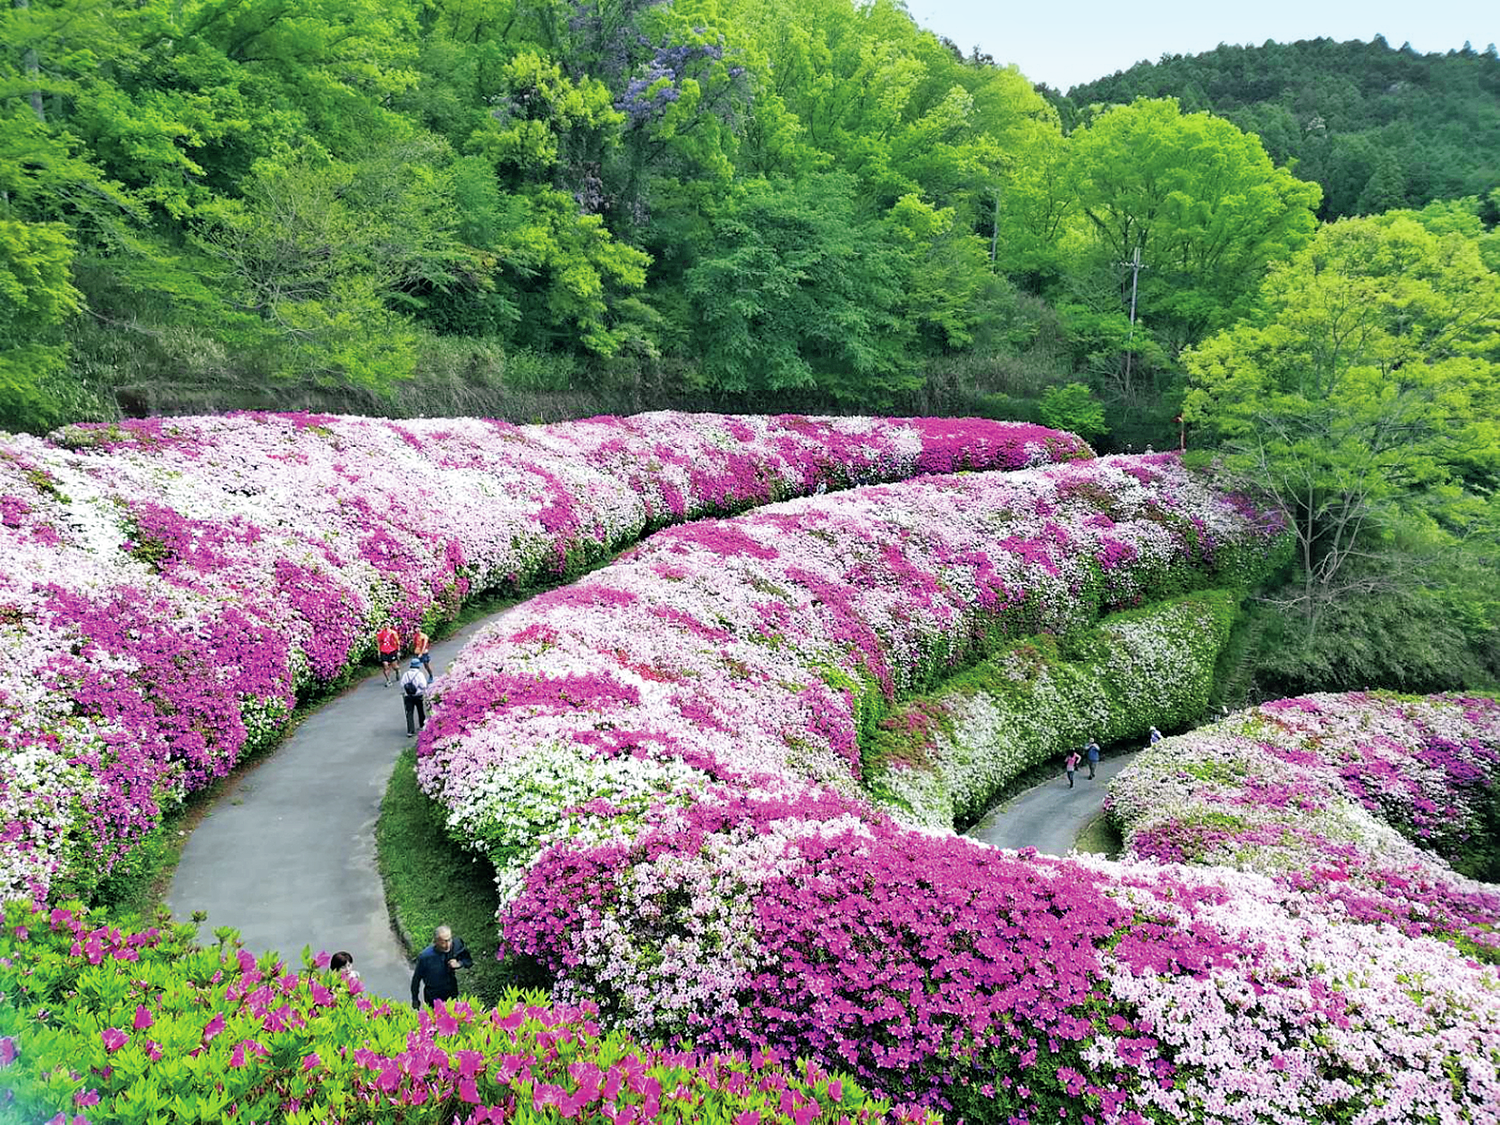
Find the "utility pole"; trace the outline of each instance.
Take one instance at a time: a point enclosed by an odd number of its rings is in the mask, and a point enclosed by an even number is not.
[[[1131,383],[1133,352],[1133,335],[1136,319],[1139,272],[1143,269],[1150,268],[1142,264],[1140,246],[1138,242],[1134,248],[1131,261],[1119,264],[1132,270],[1132,279],[1127,347],[1125,379],[1125,391],[1129,394]]]

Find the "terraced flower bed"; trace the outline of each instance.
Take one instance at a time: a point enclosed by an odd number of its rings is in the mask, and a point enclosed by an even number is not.
[[[1462,875],[1453,865],[1493,878],[1496,821],[1500,808],[1500,703],[1492,699],[1435,696],[1418,698],[1359,693],[1300,697],[1262,705],[1185,736],[1166,740],[1141,757],[1111,783],[1108,807],[1123,830],[1127,856],[1168,863],[1218,866],[1264,873],[1278,884],[1341,905],[1351,920],[1391,925],[1407,935],[1439,937],[1490,963],[1500,963],[1500,887]]]
[[[610,1025],[710,1048],[773,1049],[849,1069],[869,1090],[970,1120],[1489,1120],[1500,1099],[1500,975],[1461,944],[1361,922],[1338,893],[1229,869],[1047,857],[998,851],[939,831],[906,829],[874,809],[861,785],[861,742],[901,698],[1009,637],[1068,632],[1106,611],[1253,574],[1281,549],[1276,525],[1169,458],[1114,458],[1000,476],[888,486],[762,509],[741,519],[664,532],[567,591],[541,598],[467,650],[439,701],[418,767],[461,838],[488,852],[501,871],[501,936],[509,952],[550,974],[559,1003],[595,1002]]]
[[[16,658],[0,670],[0,893],[86,892],[158,823],[163,808],[228,772],[245,754],[274,740],[299,698],[338,680],[369,653],[372,630],[390,618],[404,631],[451,616],[465,596],[572,572],[667,521],[728,512],[799,494],[935,471],[1012,468],[1090,454],[1077,438],[1038,427],[967,420],[753,418],[666,413],[532,427],[468,419],[403,422],[294,415],[161,419],[63,430],[53,442],[6,436],[0,447],[0,641]]]
[[[486,852],[508,881],[550,840],[607,820],[606,834],[666,793],[689,793],[717,782],[752,784],[764,777],[825,784],[846,795],[861,794],[860,745],[890,706],[1010,638],[1077,630],[1103,613],[1200,586],[1245,584],[1275,557],[1284,541],[1278,524],[1188,472],[1170,455],[1086,461],[1050,469],[923,480],[780,504],[733,520],[701,522],[659,533],[605,568],[564,589],[540,596],[470,643],[440,686],[434,716],[419,744],[418,778],[446,808],[457,837]]]
[[[1496,1121],[1500,1097],[1500,985],[1495,888],[1456,875],[1491,809],[1500,724],[1494,700],[1318,698],[1274,704],[1145,759],[1156,771],[1114,797],[1136,858],[1125,863],[991,850],[936,827],[987,783],[979,748],[927,746],[949,802],[904,801],[929,827],[898,824],[871,797],[895,795],[880,742],[927,691],[933,700],[1029,648],[1046,656],[1006,719],[1058,737],[1046,706],[1077,710],[1098,686],[1123,715],[1161,705],[1167,685],[1126,679],[1182,674],[1184,709],[1199,705],[1196,676],[1157,663],[1160,643],[1191,649],[1199,670],[1223,628],[1213,591],[1250,585],[1286,548],[1280,523],[1164,454],[877,485],[662,531],[576,584],[538,597],[470,645],[440,687],[417,767],[455,836],[497,865],[504,951],[552,981],[552,993],[483,1013],[461,1005],[422,1019],[232,945],[197,950],[180,931],[132,930],[16,901],[0,934],[0,1109],[143,1122],[159,1107],[227,1120],[462,1122],[560,1118],[810,1125],[916,1120],[934,1108],[954,1122]],[[228,419],[222,445],[165,427],[68,438],[98,452],[21,444],[52,467],[4,458],[13,490],[0,523],[33,581],[5,577],[15,643],[45,644],[45,682],[3,685],[26,742],[6,746],[4,802],[57,813],[71,853],[7,809],[11,870],[37,896],[87,855],[117,855],[155,806],[254,745],[255,713],[271,731],[302,688],[341,674],[374,618],[432,619],[470,587],[572,566],[664,519],[776,499],[781,480],[802,491],[955,463],[998,464],[1082,453],[1077,445],[894,424],[912,452],[894,466],[842,444],[851,424],[710,419],[698,466],[745,441],[791,465],[779,428],[838,448],[816,473],[725,472],[761,490],[677,486],[682,463],[636,447],[557,458],[580,477],[506,460],[504,443],[346,420]],[[273,470],[238,471],[226,452],[259,426],[279,435],[323,488],[304,495]],[[454,479],[452,510],[407,501],[397,458]],[[288,608],[317,578],[329,583],[319,619]],[[137,783],[67,791],[65,767]],[[616,422],[576,423],[579,448]],[[80,570],[43,570],[44,547]],[[943,733],[969,738],[954,710]],[[694,425],[673,416],[624,426]]]

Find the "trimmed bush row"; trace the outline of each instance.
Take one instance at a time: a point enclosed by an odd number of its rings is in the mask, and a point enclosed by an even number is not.
[[[326,953],[298,968],[241,950],[228,930],[216,948],[194,945],[189,927],[120,930],[85,914],[76,903],[51,910],[13,901],[0,934],[0,1120],[65,1125],[143,1125],[159,1121],[302,1125],[451,1125],[571,1119],[629,1125],[695,1121],[737,1125],[879,1125],[922,1121],[917,1114],[892,1114],[852,1082],[810,1063],[780,1063],[771,1053],[698,1055],[639,1044],[623,1034],[602,1032],[590,1006],[546,1007],[538,995],[518,994],[490,1012],[460,1001],[420,1013],[360,995],[359,984],[328,973]]]
[[[1111,783],[1107,805],[1125,833],[1126,855],[1170,863],[1210,864],[1264,873],[1282,885],[1342,903],[1351,918],[1389,924],[1412,936],[1437,936],[1484,960],[1500,964],[1500,887],[1459,875],[1448,861],[1464,867],[1493,864],[1495,799],[1500,792],[1500,703],[1492,699],[1352,693],[1301,697],[1262,705],[1187,735],[1168,739],[1140,757]]]
[[[938,691],[903,703],[881,722],[863,757],[866,788],[902,823],[949,829],[973,823],[992,806],[1005,785],[1031,767],[1056,760],[1091,737],[1108,742],[1145,735],[1151,725],[1178,727],[1198,718],[1207,706],[1216,660],[1228,638],[1240,594],[1218,589],[1103,618],[1097,629],[1061,639],[1047,635],[1024,639],[943,684]]]
[[[0,894],[86,891],[158,823],[162,808],[228,771],[244,754],[274,738],[301,693],[336,681],[373,648],[369,638],[379,622],[392,617],[405,629],[451,616],[464,596],[576,570],[659,524],[851,484],[957,469],[1013,468],[1090,453],[1081,440],[1039,427],[979,421],[763,418],[663,413],[534,427],[475,420],[393,421],[290,415],[160,419],[64,430],[51,442],[0,435],[0,645],[20,658],[0,669]]]
[[[701,522],[657,534],[610,565],[570,586],[539,596],[471,642],[438,687],[434,714],[418,744],[418,780],[447,809],[452,832],[496,863],[504,901],[531,859],[550,841],[603,826],[607,836],[666,794],[684,794],[715,783],[820,782],[848,795],[860,794],[860,746],[889,706],[1013,637],[1091,626],[1100,613],[1199,586],[1249,583],[1286,544],[1279,525],[1185,469],[1174,454],[1102,459],[1022,472],[920,480],[775,505],[733,520]]]
[[[732,521],[664,532],[566,592],[546,596],[475,643],[460,660],[420,747],[425,781],[449,802],[455,827],[502,866],[502,943],[552,976],[557,1002],[597,1002],[605,1022],[648,1037],[751,1050],[768,1047],[850,1069],[871,1090],[977,1121],[1492,1121],[1500,1098],[1500,973],[1454,946],[1366,920],[1321,885],[1291,886],[1252,872],[1044,857],[999,851],[941,832],[904,829],[873,808],[857,783],[858,745],[891,703],[1005,632],[1067,631],[1107,608],[1211,578],[1239,583],[1277,554],[1283,537],[1170,459],[1114,458],[1003,476],[889,486],[778,506]]]

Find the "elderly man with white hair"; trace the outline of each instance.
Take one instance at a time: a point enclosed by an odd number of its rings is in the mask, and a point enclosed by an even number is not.
[[[417,956],[411,983],[412,1004],[414,1008],[421,1008],[421,994],[425,984],[425,1002],[431,1007],[437,1000],[454,1000],[459,992],[456,970],[472,968],[472,958],[461,939],[456,939],[447,925],[441,925],[435,928],[433,942]]]

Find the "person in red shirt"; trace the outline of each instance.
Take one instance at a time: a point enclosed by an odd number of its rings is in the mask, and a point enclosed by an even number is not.
[[[411,645],[412,655],[420,660],[422,667],[426,674],[428,683],[432,683],[433,675],[430,664],[430,639],[419,624],[412,638]]]
[[[377,634],[376,638],[385,686],[389,686],[391,682],[390,674],[399,659],[401,642],[399,633],[389,621]]]

